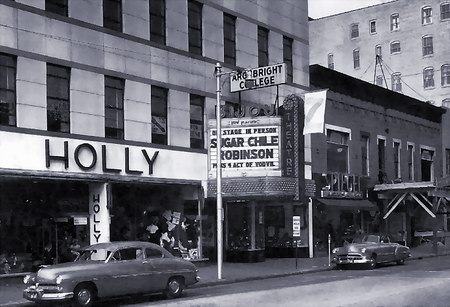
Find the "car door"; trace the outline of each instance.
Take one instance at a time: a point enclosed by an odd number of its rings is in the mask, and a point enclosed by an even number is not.
[[[142,256],[142,249],[134,247],[130,247],[126,248],[122,248],[115,251],[104,268],[109,271],[109,277],[107,282],[109,287],[105,291],[107,292],[107,296],[116,296],[130,294],[141,293],[145,292],[145,287],[144,283],[145,275],[143,271],[144,266]]]
[[[380,247],[379,258],[380,262],[388,262],[393,260],[394,250],[395,252],[395,247],[390,241],[389,237],[387,236],[382,236],[380,242]]]
[[[165,264],[166,260],[162,251],[157,248],[151,247],[146,247],[144,255],[146,257],[143,261],[144,267],[146,274],[145,282],[148,292],[156,292],[161,291],[165,289],[168,278],[168,272],[169,268]]]

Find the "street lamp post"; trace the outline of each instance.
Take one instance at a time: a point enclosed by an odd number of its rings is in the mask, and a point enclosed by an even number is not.
[[[217,173],[216,177],[217,217],[217,255],[218,277],[219,280],[222,279],[223,247],[223,218],[222,195],[222,181],[221,154],[221,105],[220,101],[221,91],[221,85],[222,67],[220,63],[216,63],[215,69],[216,81],[216,136],[217,140],[216,153],[216,169]]]

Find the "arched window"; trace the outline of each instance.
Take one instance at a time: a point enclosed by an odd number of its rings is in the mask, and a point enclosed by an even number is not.
[[[392,90],[395,91],[400,92],[402,91],[401,74],[402,73],[397,72],[392,74],[391,82]]]
[[[433,23],[432,22],[432,9],[430,6],[426,6],[421,9],[421,13],[422,23],[424,25]]]
[[[359,25],[356,23],[352,24],[351,25],[351,39],[358,38],[359,36]]]
[[[441,66],[441,85],[444,86],[450,85],[450,64],[445,64]]]
[[[353,57],[354,69],[359,69],[360,67],[360,53],[359,49],[354,49],[353,52]]]
[[[423,56],[432,55],[433,53],[433,39],[432,35],[427,35],[422,38],[422,42]]]
[[[440,4],[440,10],[441,20],[445,20],[450,19],[450,4],[449,2],[445,2]]]
[[[432,67],[428,67],[423,70],[423,84],[425,89],[429,88],[433,88],[435,86],[434,79],[434,68]]]
[[[399,41],[393,41],[395,42],[391,42],[390,47],[390,53],[393,54],[399,53],[401,52],[401,48],[400,43]]]
[[[330,69],[334,69],[334,57],[333,53],[329,53],[328,56],[328,68]]]
[[[375,48],[376,62],[377,63],[379,63],[382,59],[382,49],[381,45],[377,45]]]
[[[399,30],[399,14],[397,13],[393,14],[392,14],[390,18],[390,27],[391,31],[395,31]]]

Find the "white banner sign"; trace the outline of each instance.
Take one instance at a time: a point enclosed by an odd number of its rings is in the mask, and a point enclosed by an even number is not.
[[[286,63],[281,63],[268,66],[253,68],[234,74],[230,78],[230,92],[235,92],[259,88],[272,86],[286,83]]]
[[[301,235],[301,217],[299,216],[293,216],[293,237],[300,237]]]
[[[322,90],[324,91],[313,92],[305,94],[305,102],[304,106],[305,110],[305,120],[303,133],[304,135],[314,133],[324,133],[325,112],[327,95],[327,90]]]

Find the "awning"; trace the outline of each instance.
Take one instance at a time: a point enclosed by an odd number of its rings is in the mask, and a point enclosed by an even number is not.
[[[317,200],[327,206],[337,207],[335,208],[346,210],[359,210],[374,211],[378,211],[378,207],[367,199],[361,199],[357,200],[351,199],[332,199],[322,198]]]

